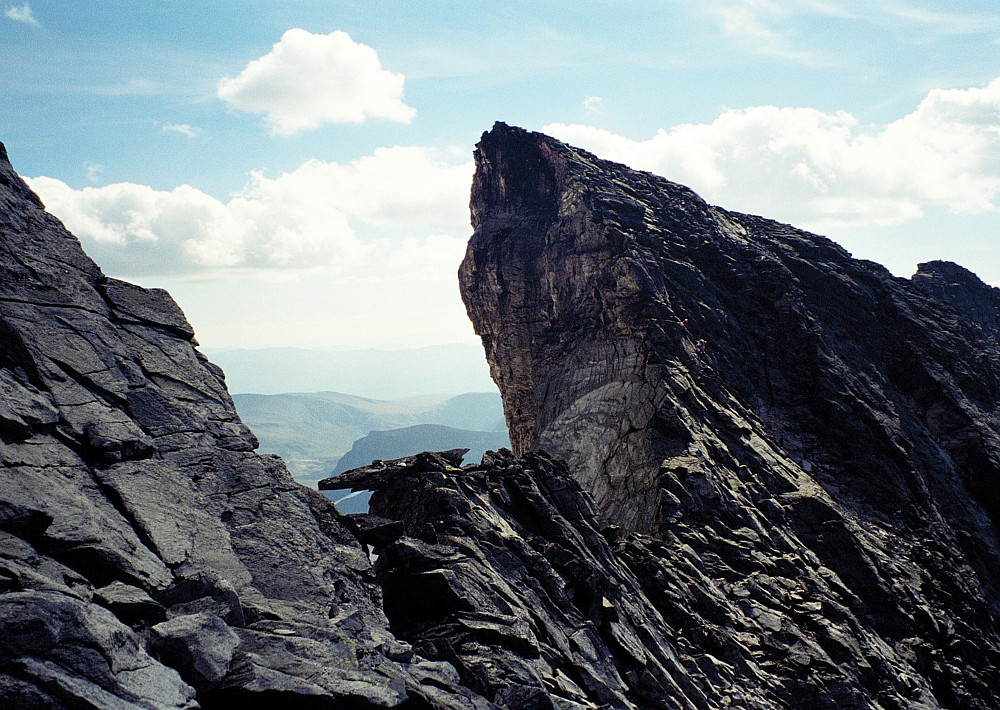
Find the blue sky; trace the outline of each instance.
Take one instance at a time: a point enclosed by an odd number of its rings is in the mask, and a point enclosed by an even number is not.
[[[0,136],[17,168],[108,274],[171,290],[206,346],[346,348],[475,341],[457,293],[456,270],[469,234],[467,209],[472,147],[496,119],[546,132],[609,157],[690,185],[712,203],[785,221],[831,236],[859,257],[882,262],[898,275],[909,276],[920,261],[943,257],[963,264],[991,283],[1000,284],[1000,15],[996,2],[843,2],[832,0],[475,3],[461,2],[35,2],[0,5]]]

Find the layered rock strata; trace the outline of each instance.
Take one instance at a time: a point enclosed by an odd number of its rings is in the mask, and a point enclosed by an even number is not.
[[[719,679],[716,673],[707,676],[674,645],[675,632],[645,594],[642,581],[616,541],[614,530],[600,530],[592,499],[567,472],[566,466],[538,453],[517,461],[508,450],[487,453],[481,464],[459,468],[464,449],[373,464],[322,482],[320,487],[372,489],[371,514],[352,516],[360,534],[379,553],[374,567],[383,589],[386,610],[394,629],[422,655],[452,662],[466,686],[508,708],[705,708],[711,695],[718,699],[732,695],[721,689],[707,693],[702,689]]]
[[[365,547],[341,525],[336,509],[322,495],[295,484],[279,458],[254,454],[256,439],[238,419],[221,372],[198,353],[191,328],[170,295],[106,277],[16,175],[0,145],[0,706],[14,708],[124,708],[260,707],[487,707],[486,701],[458,686],[454,668],[420,659],[391,633]]]
[[[998,707],[1000,596],[1000,351],[997,347],[998,292],[962,268],[940,262],[922,265],[914,279],[899,279],[877,264],[859,261],[827,239],[769,220],[713,207],[683,186],[596,157],[545,136],[498,124],[478,144],[471,207],[475,231],[459,274],[464,299],[502,394],[515,454],[542,450],[567,461],[574,476],[594,497],[602,520],[651,537],[649,598],[675,621],[682,640],[731,670],[735,687],[765,689],[764,707]]]

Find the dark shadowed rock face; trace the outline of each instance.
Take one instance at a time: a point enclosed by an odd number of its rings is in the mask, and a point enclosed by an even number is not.
[[[385,609],[394,628],[420,655],[452,662],[465,685],[507,708],[691,708],[707,706],[706,676],[694,663],[688,666],[674,640],[677,634],[646,596],[641,579],[611,530],[600,531],[593,502],[561,464],[539,453],[517,461],[508,450],[486,454],[482,464],[458,468],[464,449],[371,465],[326,481],[325,486],[375,489],[370,514],[352,516],[361,533],[379,552],[375,568],[385,596]],[[732,697],[732,692],[720,688],[715,698]]]
[[[983,349],[989,350],[990,346],[1000,345],[1000,289],[986,285],[975,275],[961,266],[949,262],[933,261],[917,265],[918,269],[912,280],[923,291],[952,305],[965,321],[974,328],[977,342]]]
[[[169,295],[105,277],[16,175],[0,145],[0,708],[72,708],[311,707],[487,707],[485,701],[453,683],[454,669],[419,659],[390,633],[366,550],[341,524],[335,508],[320,494],[295,484],[279,458],[255,455],[256,439],[238,419],[220,371],[198,354],[190,325]]]
[[[779,223],[710,206],[687,188],[598,158],[545,136],[498,124],[477,146],[471,206],[475,231],[460,271],[462,293],[503,397],[515,455],[542,450],[567,461],[574,477],[593,495],[602,521],[653,537],[630,537],[619,552],[674,633],[673,646],[715,673],[712,678],[778,707],[999,707],[1000,619],[1000,355],[996,333],[1000,293],[957,265],[926,263],[912,280],[895,278],[876,263],[857,261],[831,241]],[[705,693],[716,707],[722,698],[715,686]]]

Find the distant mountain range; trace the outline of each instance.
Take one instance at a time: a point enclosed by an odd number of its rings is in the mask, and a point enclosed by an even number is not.
[[[407,349],[324,351],[289,348],[249,349],[202,348],[203,352],[225,371],[228,390],[233,393],[277,394],[291,392],[350,392],[362,397],[381,399],[398,399],[433,393],[456,395],[461,393],[498,391],[491,378],[482,347],[478,345],[452,344]]]
[[[361,446],[355,458],[362,456],[361,451],[372,451],[372,456],[356,465],[368,464],[372,458],[390,458],[436,448],[471,448],[509,446],[500,396],[497,392],[465,393],[457,396],[431,395],[391,400],[377,400],[334,392],[275,394],[237,394],[233,396],[240,417],[256,434],[260,442],[259,452],[279,454],[284,460],[297,481],[313,487],[318,479],[331,475],[341,458],[355,447],[357,442],[374,432],[384,435]],[[437,425],[393,436],[392,430],[412,428],[416,425]],[[392,449],[378,449],[380,443]]]

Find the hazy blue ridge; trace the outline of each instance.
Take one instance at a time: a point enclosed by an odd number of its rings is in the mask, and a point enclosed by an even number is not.
[[[424,424],[431,424],[507,439],[499,392],[463,393],[454,397],[431,395],[390,400],[379,400],[332,392],[316,392],[273,394],[235,394],[233,398],[241,418],[254,432],[260,441],[259,452],[277,454],[283,458],[297,481],[313,487],[319,479],[332,475],[341,457],[351,450],[355,442],[372,432],[381,432]],[[467,443],[447,444],[444,448],[476,448],[478,440],[473,438]],[[401,454],[406,455],[438,446],[429,442],[421,448]],[[393,458],[386,453],[372,458]]]
[[[374,431],[356,441],[351,449],[338,462],[333,471],[334,475],[371,463],[374,459],[389,460],[421,452],[468,448],[465,462],[479,461],[487,450],[510,447],[508,433],[465,430],[434,424],[420,424],[413,426],[384,431]]]

